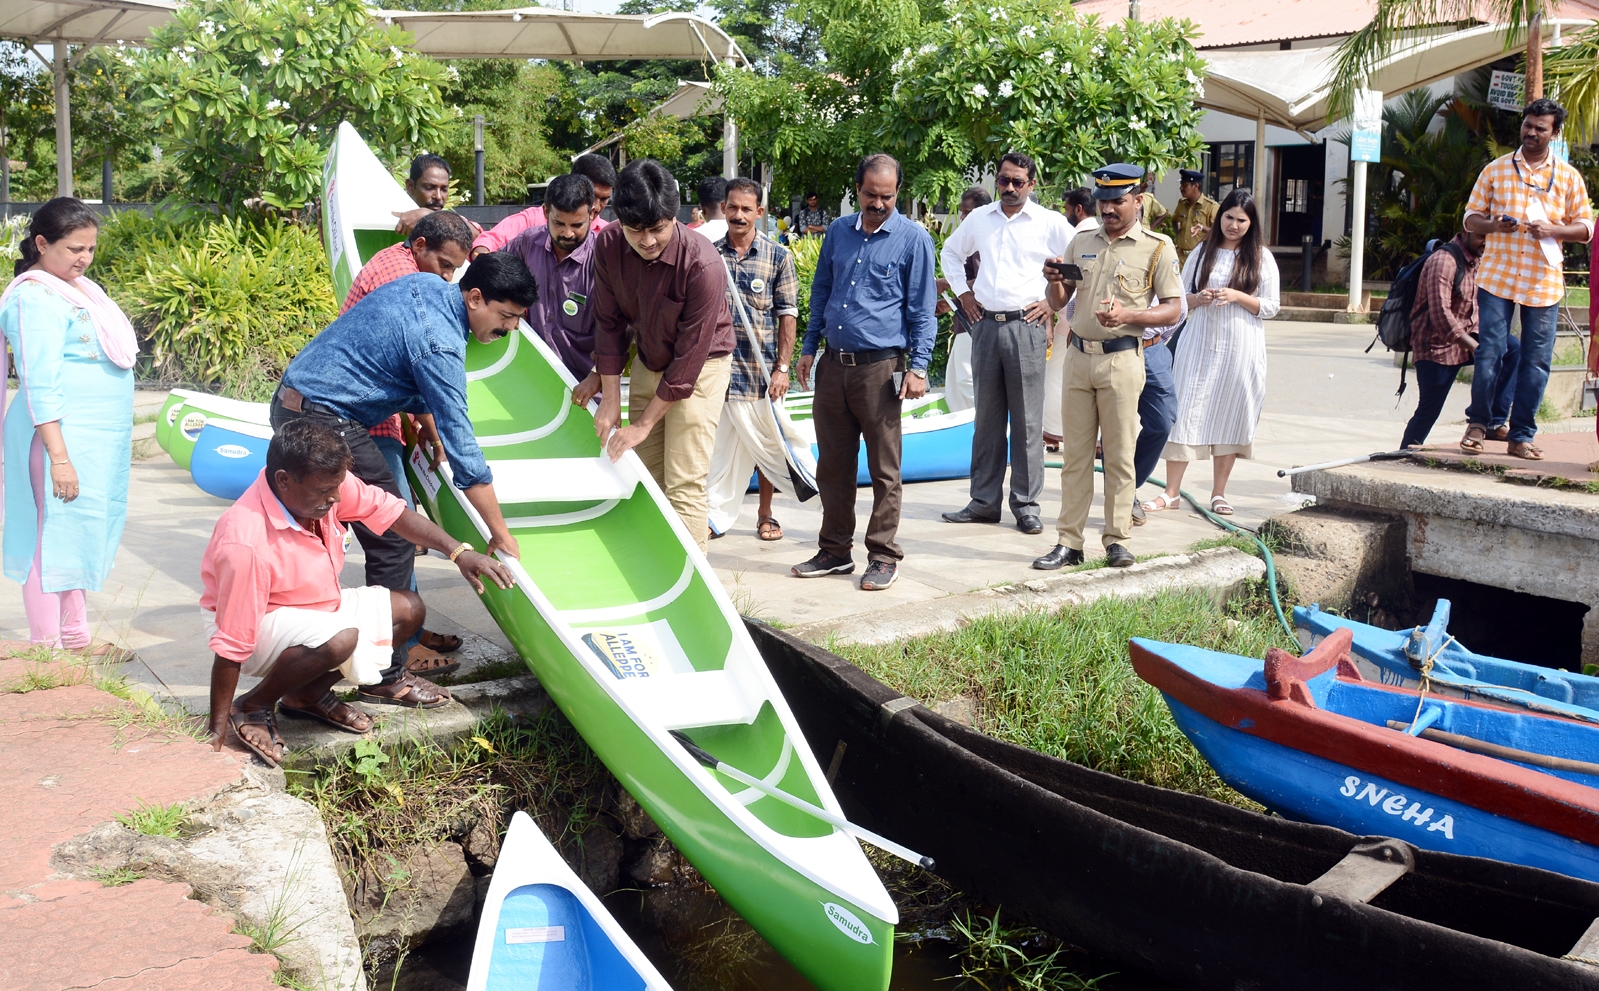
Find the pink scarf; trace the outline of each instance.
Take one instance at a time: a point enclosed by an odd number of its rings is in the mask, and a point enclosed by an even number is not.
[[[135,333],[128,319],[97,283],[81,275],[74,284],[61,279],[41,269],[35,268],[24,272],[12,280],[0,297],[0,308],[25,281],[40,282],[75,306],[88,311],[95,326],[102,351],[108,359],[122,369],[132,368],[138,354],[138,346]],[[6,373],[4,358],[0,356],[0,377]]]

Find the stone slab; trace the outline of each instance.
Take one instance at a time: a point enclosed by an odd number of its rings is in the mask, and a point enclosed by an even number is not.
[[[1123,569],[1106,568],[1048,576],[884,610],[874,610],[793,628],[785,632],[819,644],[881,644],[941,632],[952,632],[982,617],[1059,609],[1066,606],[1083,604],[1108,596],[1129,598],[1180,590],[1206,590],[1223,599],[1242,583],[1264,578],[1265,564],[1259,559],[1230,548],[1215,548],[1191,554],[1154,558]]]
[[[1472,468],[1483,466],[1502,471],[1505,477],[1524,482],[1540,482],[1557,479],[1579,485],[1599,483],[1599,475],[1589,470],[1589,466],[1599,462],[1599,439],[1592,430],[1579,432],[1559,433],[1539,433],[1534,443],[1546,453],[1543,461],[1532,461],[1509,455],[1508,442],[1491,440],[1484,442],[1485,452],[1473,455],[1462,452],[1457,444],[1429,445],[1417,452],[1417,458],[1445,465]]]

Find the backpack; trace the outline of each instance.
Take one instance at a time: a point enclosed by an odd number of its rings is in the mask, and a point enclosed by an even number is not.
[[[1404,353],[1401,368],[1401,382],[1395,396],[1402,396],[1407,384],[1408,356],[1411,350],[1411,320],[1414,302],[1424,264],[1438,250],[1448,251],[1456,260],[1456,271],[1453,282],[1453,290],[1458,294],[1466,269],[1466,260],[1460,248],[1452,242],[1433,239],[1427,243],[1422,254],[1399,271],[1378,314],[1374,339],[1364,352],[1369,353],[1380,340],[1389,351]]]

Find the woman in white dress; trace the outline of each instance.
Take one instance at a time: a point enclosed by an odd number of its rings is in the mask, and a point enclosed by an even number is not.
[[[1264,323],[1280,309],[1278,272],[1272,254],[1264,248],[1255,200],[1248,190],[1238,189],[1227,195],[1208,239],[1187,258],[1182,277],[1190,312],[1176,349],[1173,371],[1177,401],[1177,418],[1162,456],[1167,460],[1165,492],[1144,506],[1149,511],[1179,508],[1182,479],[1190,461],[1213,459],[1211,510],[1220,516],[1234,513],[1224,494],[1237,457],[1252,458],[1252,444],[1265,399],[1267,362]]]

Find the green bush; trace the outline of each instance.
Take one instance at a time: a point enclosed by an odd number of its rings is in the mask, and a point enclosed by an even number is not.
[[[307,341],[337,316],[337,308],[321,242],[313,231],[280,219],[232,218],[159,212],[152,218],[129,212],[116,215],[102,228],[100,260],[92,273],[122,307],[142,337],[143,374],[162,380],[220,388],[227,395],[246,400],[266,400],[288,362]]]

